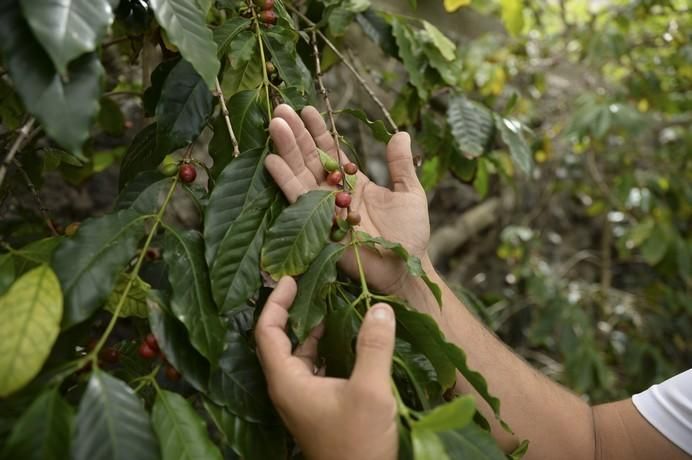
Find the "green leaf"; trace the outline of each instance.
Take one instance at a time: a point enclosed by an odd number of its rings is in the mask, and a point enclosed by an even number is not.
[[[427,21],[423,20],[423,24],[425,33],[424,37],[429,40],[447,61],[453,61],[456,57],[456,45],[448,38],[436,27]]]
[[[224,73],[222,90],[227,97],[231,97],[239,92],[250,90],[254,91],[259,87],[263,80],[263,73],[262,62],[256,35],[250,31],[242,31],[230,42],[228,54],[230,61],[230,65]]]
[[[98,122],[105,133],[114,136],[121,136],[125,130],[125,119],[119,105],[111,99],[107,97],[102,97],[100,101],[100,111],[98,115]]]
[[[641,247],[641,254],[647,264],[653,266],[661,262],[666,254],[671,241],[669,235],[659,223],[653,227],[651,234]]]
[[[473,184],[474,188],[478,194],[481,199],[487,195],[489,186],[489,180],[488,161],[483,157],[476,159],[476,175]]]
[[[157,442],[151,427],[148,415],[142,403],[132,389],[123,382],[100,370],[96,369],[92,374],[78,409],[72,445],[72,458],[76,460],[91,460],[95,459],[106,460],[158,459]]]
[[[204,242],[200,234],[195,231],[180,232],[168,226],[164,242],[164,260],[168,268],[168,278],[172,289],[171,308],[176,318],[184,324],[189,333],[191,342],[195,348],[213,364],[217,361],[223,347],[223,327],[212,299],[207,268],[204,258]]]
[[[62,295],[57,278],[51,269],[46,265],[42,265],[20,277],[0,299],[0,313],[3,319],[0,323],[0,379],[0,397],[4,397],[21,388],[39,372],[48,356],[59,331],[59,325],[63,310]]]
[[[463,428],[472,422],[476,409],[473,395],[464,395],[456,398],[451,402],[438,406],[413,423],[412,430],[426,430],[434,432],[440,432],[450,430],[454,430]]]
[[[2,121],[3,125],[7,127],[8,131],[14,131],[20,127],[25,115],[25,111],[18,94],[10,84],[6,80],[2,79],[0,82],[0,120]]]
[[[150,291],[147,301],[149,313],[149,320],[152,332],[156,338],[159,346],[165,355],[167,360],[179,371],[187,382],[200,392],[207,393],[210,370],[209,362],[190,344],[188,333],[183,324],[176,320],[171,313],[167,303],[158,291]]]
[[[150,79],[150,85],[144,92],[142,99],[142,103],[145,115],[152,118],[155,114],[156,108],[160,99],[163,87],[166,80],[171,71],[178,63],[181,59],[179,58],[163,60],[154,70],[151,74]]]
[[[325,361],[327,375],[331,377],[346,378],[350,377],[355,361],[355,353],[353,348],[354,338],[358,335],[360,321],[355,310],[345,299],[333,295],[328,301],[331,307],[328,312],[324,321],[325,325],[325,332],[319,343],[319,354]]]
[[[230,50],[231,43],[233,40],[240,32],[248,29],[252,23],[251,19],[238,16],[229,19],[213,31],[214,39],[218,47],[218,55],[221,56],[227,54]]]
[[[500,0],[501,11],[501,15],[504,25],[511,35],[516,36],[520,35],[524,27],[524,18],[523,14],[524,4],[523,0]]]
[[[138,174],[135,178],[128,182],[118,196],[113,209],[118,210],[131,208],[141,214],[155,214],[159,209],[163,198],[172,185],[173,178],[166,177],[157,170],[151,170]]]
[[[298,40],[298,33],[290,29],[278,25],[263,31],[264,42],[271,54],[271,61],[275,64],[278,74],[287,86],[297,88],[303,93],[307,93],[312,92],[313,82],[310,73],[307,69],[301,58],[296,51],[296,44]]]
[[[282,459],[287,457],[287,442],[285,430],[280,426],[271,426],[249,422],[223,408],[204,400],[205,408],[222,435],[226,444],[230,446],[234,452],[244,459],[249,460]]]
[[[447,114],[447,119],[454,138],[457,144],[465,157],[472,159],[482,155],[485,151],[493,132],[493,117],[491,112],[485,107],[460,95],[452,98],[449,104]]]
[[[257,99],[257,93],[254,91],[244,91],[236,94],[231,97],[228,103],[231,122],[238,141],[239,147],[241,152],[254,148],[265,147],[267,140],[267,135],[265,113]]]
[[[509,460],[521,460],[524,456],[528,450],[529,445],[529,441],[527,440],[523,440],[520,444],[512,453],[508,454],[508,456]]]
[[[7,1],[0,5],[0,47],[4,60],[4,66],[8,71],[23,102],[29,112],[36,117],[47,134],[70,152],[82,158],[82,146],[89,136],[90,127],[99,110],[99,99],[101,92],[101,82],[104,72],[97,55],[93,53],[83,55],[70,63],[65,79],[60,76],[49,57],[34,37],[20,10],[19,2]]]
[[[57,388],[47,390],[37,397],[17,421],[4,447],[0,452],[0,457],[6,459],[39,460],[62,460],[70,457],[70,438],[74,415],[72,407],[62,399]]]
[[[212,294],[221,312],[227,312],[246,304],[248,300],[262,284],[259,263],[261,250],[264,239],[264,235],[272,217],[271,207],[277,199],[277,189],[266,189],[251,202],[247,204],[236,219],[232,222],[219,246],[211,271]]]
[[[417,352],[412,348],[411,344],[398,338],[396,341],[394,363],[405,373],[417,395],[423,409],[428,410],[432,407],[444,403],[442,388],[438,381],[437,372],[428,358],[421,353]]]
[[[19,249],[14,251],[14,258],[15,276],[20,276],[30,270],[41,264],[50,264],[54,253],[57,247],[64,239],[63,237],[50,237],[35,241]]]
[[[506,460],[505,455],[499,447],[491,435],[486,431],[474,424],[470,424],[459,430],[442,432],[437,434],[443,445],[449,457],[453,459],[462,458],[469,458],[481,460]]]
[[[352,116],[366,124],[371,131],[375,139],[384,143],[388,143],[392,136],[392,135],[388,130],[384,122],[380,120],[371,121],[363,111],[359,109],[343,109],[338,112],[340,113],[344,113]]]
[[[148,318],[148,310],[146,301],[148,293],[152,287],[138,276],[137,276],[133,282],[126,299],[119,313],[119,317],[129,317]],[[119,278],[117,284],[106,302],[105,309],[113,314],[119,302],[129,281],[130,274],[124,272]]]
[[[276,281],[285,275],[295,276],[305,272],[314,258],[318,255],[328,240],[334,211],[334,193],[326,191],[316,190],[302,195],[297,202],[283,211],[269,230],[266,236],[261,258],[262,266]]]
[[[374,10],[370,9],[356,16],[356,20],[367,36],[376,44],[388,55],[394,57],[398,56],[398,48],[394,37],[392,33],[392,27],[379,15]]]
[[[495,114],[495,124],[499,132],[504,143],[508,146],[511,156],[515,163],[519,166],[521,170],[528,174],[532,171],[533,163],[531,150],[524,137],[522,131],[522,126],[518,121],[501,117]]]
[[[267,385],[256,353],[250,346],[246,337],[236,330],[231,329],[226,333],[224,350],[219,362],[219,367],[211,374],[209,386],[209,395],[215,402],[228,408],[229,411],[251,422],[275,425],[280,423],[267,392]]]
[[[327,309],[327,298],[329,285],[335,282],[337,277],[337,264],[346,248],[342,244],[330,243],[319,254],[299,281],[297,293],[289,314],[292,329],[298,339],[302,343],[316,326],[324,319]]]
[[[125,266],[137,253],[138,243],[144,232],[144,222],[147,216],[141,216],[134,210],[126,210],[83,222],[76,236],[70,239],[64,239],[54,253],[53,266],[60,280],[65,300],[65,312],[62,323],[63,328],[68,328],[90,317],[97,309],[101,307],[115,286],[118,277]]]
[[[21,6],[24,14],[36,38],[50,56],[59,73],[66,74],[68,64],[76,58],[86,53],[94,51],[101,42],[114,18],[113,12],[107,0],[70,0],[57,2],[50,0],[20,0]]]
[[[160,154],[167,154],[176,149],[187,145],[197,137],[205,125],[213,109],[213,96],[200,76],[190,63],[181,59],[170,72],[163,86],[160,99],[156,107],[157,129],[156,128],[157,148]]]
[[[415,460],[450,460],[450,459],[441,440],[434,432],[426,430],[414,430],[411,432]],[[467,457],[471,459],[476,457]]]
[[[155,123],[147,126],[140,131],[134,138],[128,148],[121,162],[119,177],[119,189],[122,190],[129,181],[133,179],[141,172],[154,169],[162,162],[166,154],[156,148],[156,138],[157,128]]]
[[[187,0],[150,0],[149,4],[153,11],[158,23],[166,31],[169,41],[176,46],[185,60],[191,63],[210,89],[215,88],[215,80],[220,68],[220,64],[217,58],[217,47],[211,31],[207,28],[204,15],[195,2]]]
[[[230,162],[218,177],[215,187],[210,196],[204,219],[205,255],[208,265],[212,266],[219,246],[227,234],[230,227],[234,221],[248,205],[252,201],[270,187],[271,179],[264,167],[264,162],[265,153],[263,148],[257,148],[244,151]]]
[[[162,390],[158,394],[152,410],[152,424],[161,444],[161,460],[221,460],[222,456],[218,449],[208,437],[206,425],[188,401],[178,394]]]
[[[14,281],[16,276],[15,272],[15,268],[14,259],[12,254],[5,254],[0,257],[0,295],[4,294]]]
[[[409,75],[410,82],[416,89],[421,99],[427,99],[429,94],[428,84],[425,77],[425,73],[427,65],[427,59],[422,54],[422,48],[413,30],[401,20],[394,16],[391,20],[392,31],[399,49],[399,55]]]

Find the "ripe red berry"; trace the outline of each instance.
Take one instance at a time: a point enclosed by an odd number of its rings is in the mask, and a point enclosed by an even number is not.
[[[169,365],[165,367],[165,374],[168,379],[172,381],[176,381],[180,380],[181,376],[181,374],[173,367]]]
[[[336,186],[340,184],[343,178],[343,174],[339,171],[334,171],[329,174],[326,179],[327,183],[331,186]]]
[[[358,171],[358,167],[356,164],[351,162],[344,165],[344,171],[349,175],[353,175],[357,173]]]
[[[347,220],[350,225],[354,226],[359,225],[361,221],[361,217],[359,213],[355,211],[350,211],[347,216]]]
[[[335,201],[336,206],[340,208],[347,208],[350,206],[352,199],[350,193],[346,192],[340,192],[336,194]]]
[[[256,2],[261,9],[265,10],[269,10],[273,9],[275,4],[275,0],[258,0],[258,2]]]
[[[138,355],[144,359],[153,359],[157,356],[157,352],[148,345],[146,341],[143,341],[140,346],[138,350]]]
[[[151,333],[150,333],[145,337],[145,341],[150,348],[157,352],[159,351],[159,346],[156,337]]]
[[[99,358],[103,361],[107,363],[113,364],[117,364],[120,359],[120,353],[118,349],[111,347],[107,347],[102,350],[99,354]]]
[[[268,9],[270,10],[263,10],[260,14],[260,18],[264,24],[270,24],[272,25],[277,23],[278,17],[274,10],[272,9]]]
[[[195,180],[197,175],[196,170],[194,166],[186,163],[180,166],[179,171],[179,176],[182,182],[187,183],[191,183]]]

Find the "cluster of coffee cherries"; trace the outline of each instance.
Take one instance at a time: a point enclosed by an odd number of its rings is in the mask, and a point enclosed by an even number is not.
[[[359,213],[351,208],[352,196],[345,186],[346,178],[344,174],[348,176],[354,176],[358,171],[358,166],[354,163],[350,162],[345,164],[342,169],[336,160],[330,159],[324,163],[324,167],[328,173],[326,180],[329,185],[340,189],[335,196],[335,204],[337,208],[343,209],[347,209],[346,220],[340,217],[341,212],[337,212],[334,217],[333,227],[331,233],[331,239],[337,242],[344,239],[349,229],[353,226],[359,225],[361,221],[361,217]]]
[[[147,360],[151,360],[159,358],[165,363],[165,376],[172,381],[179,381],[182,375],[171,365],[167,361],[165,356],[159,347],[157,340],[153,334],[149,333],[142,341],[138,349],[138,353],[141,358]]]
[[[177,174],[182,183],[189,184],[195,181],[197,176],[197,172],[195,167],[193,164],[186,161],[182,162],[178,162],[170,156],[167,156],[159,168],[161,173],[167,176],[172,176]]]
[[[259,16],[260,19],[265,25],[270,26],[276,24],[278,17],[274,9],[275,0],[255,0],[254,5],[260,9]]]

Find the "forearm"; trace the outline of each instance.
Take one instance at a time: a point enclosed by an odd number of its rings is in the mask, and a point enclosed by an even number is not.
[[[520,439],[528,439],[531,445],[527,459],[557,458],[574,459],[592,459],[594,454],[594,435],[592,411],[588,404],[559,385],[551,381],[527,364],[510,350],[475,318],[435,272],[430,263],[426,262],[426,270],[443,290],[443,306],[441,310],[430,292],[420,280],[412,279],[402,285],[397,294],[403,297],[414,307],[433,316],[449,341],[454,343],[466,351],[470,367],[482,373],[488,381],[490,391],[502,401],[501,414],[515,432],[515,436],[510,435],[495,420],[490,407],[478,396],[479,408],[492,425],[492,432],[503,448],[508,451],[514,448]],[[456,390],[462,393],[473,393],[471,386],[459,376]]]

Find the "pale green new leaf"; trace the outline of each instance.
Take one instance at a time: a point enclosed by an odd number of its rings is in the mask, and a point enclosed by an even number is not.
[[[231,97],[239,92],[257,89],[262,82],[263,78],[262,65],[258,44],[255,34],[248,30],[241,31],[226,45],[228,57],[230,60],[230,66],[227,66],[223,77],[222,88],[226,97]]]
[[[456,45],[448,38],[436,27],[427,21],[423,20],[424,30],[426,32],[426,36],[430,41],[439,51],[447,61],[451,61],[455,59],[456,55]]]
[[[523,17],[524,4],[524,0],[500,0],[501,12],[501,16],[506,29],[514,36],[521,34],[524,26],[524,15]]]
[[[413,429],[411,433],[414,455],[415,460],[450,460],[450,458],[445,450],[445,448],[437,434],[428,430],[417,430]]]
[[[449,458],[455,459],[494,460],[506,460],[506,456],[490,434],[475,424],[472,423],[461,429],[436,433],[441,441]]]
[[[427,66],[427,59],[422,53],[421,45],[418,41],[414,32],[404,21],[395,17],[391,19],[392,31],[399,49],[399,55],[409,75],[410,82],[416,89],[421,99],[427,99],[429,92],[428,84],[425,77],[425,73]]]
[[[133,317],[148,318],[147,297],[151,286],[138,276],[134,280],[123,305],[119,312],[119,317]],[[123,294],[131,274],[123,273],[119,278],[117,283],[113,291],[106,302],[105,308],[113,314]]]
[[[438,406],[413,423],[411,427],[415,430],[427,430],[437,432],[460,429],[465,427],[471,422],[476,411],[474,399],[472,395],[460,396],[448,403]]]
[[[3,319],[0,323],[0,391],[0,397],[4,397],[23,387],[38,373],[48,356],[58,334],[60,321],[63,310],[62,293],[56,276],[49,266],[41,265],[19,278],[0,299],[0,314]]]

